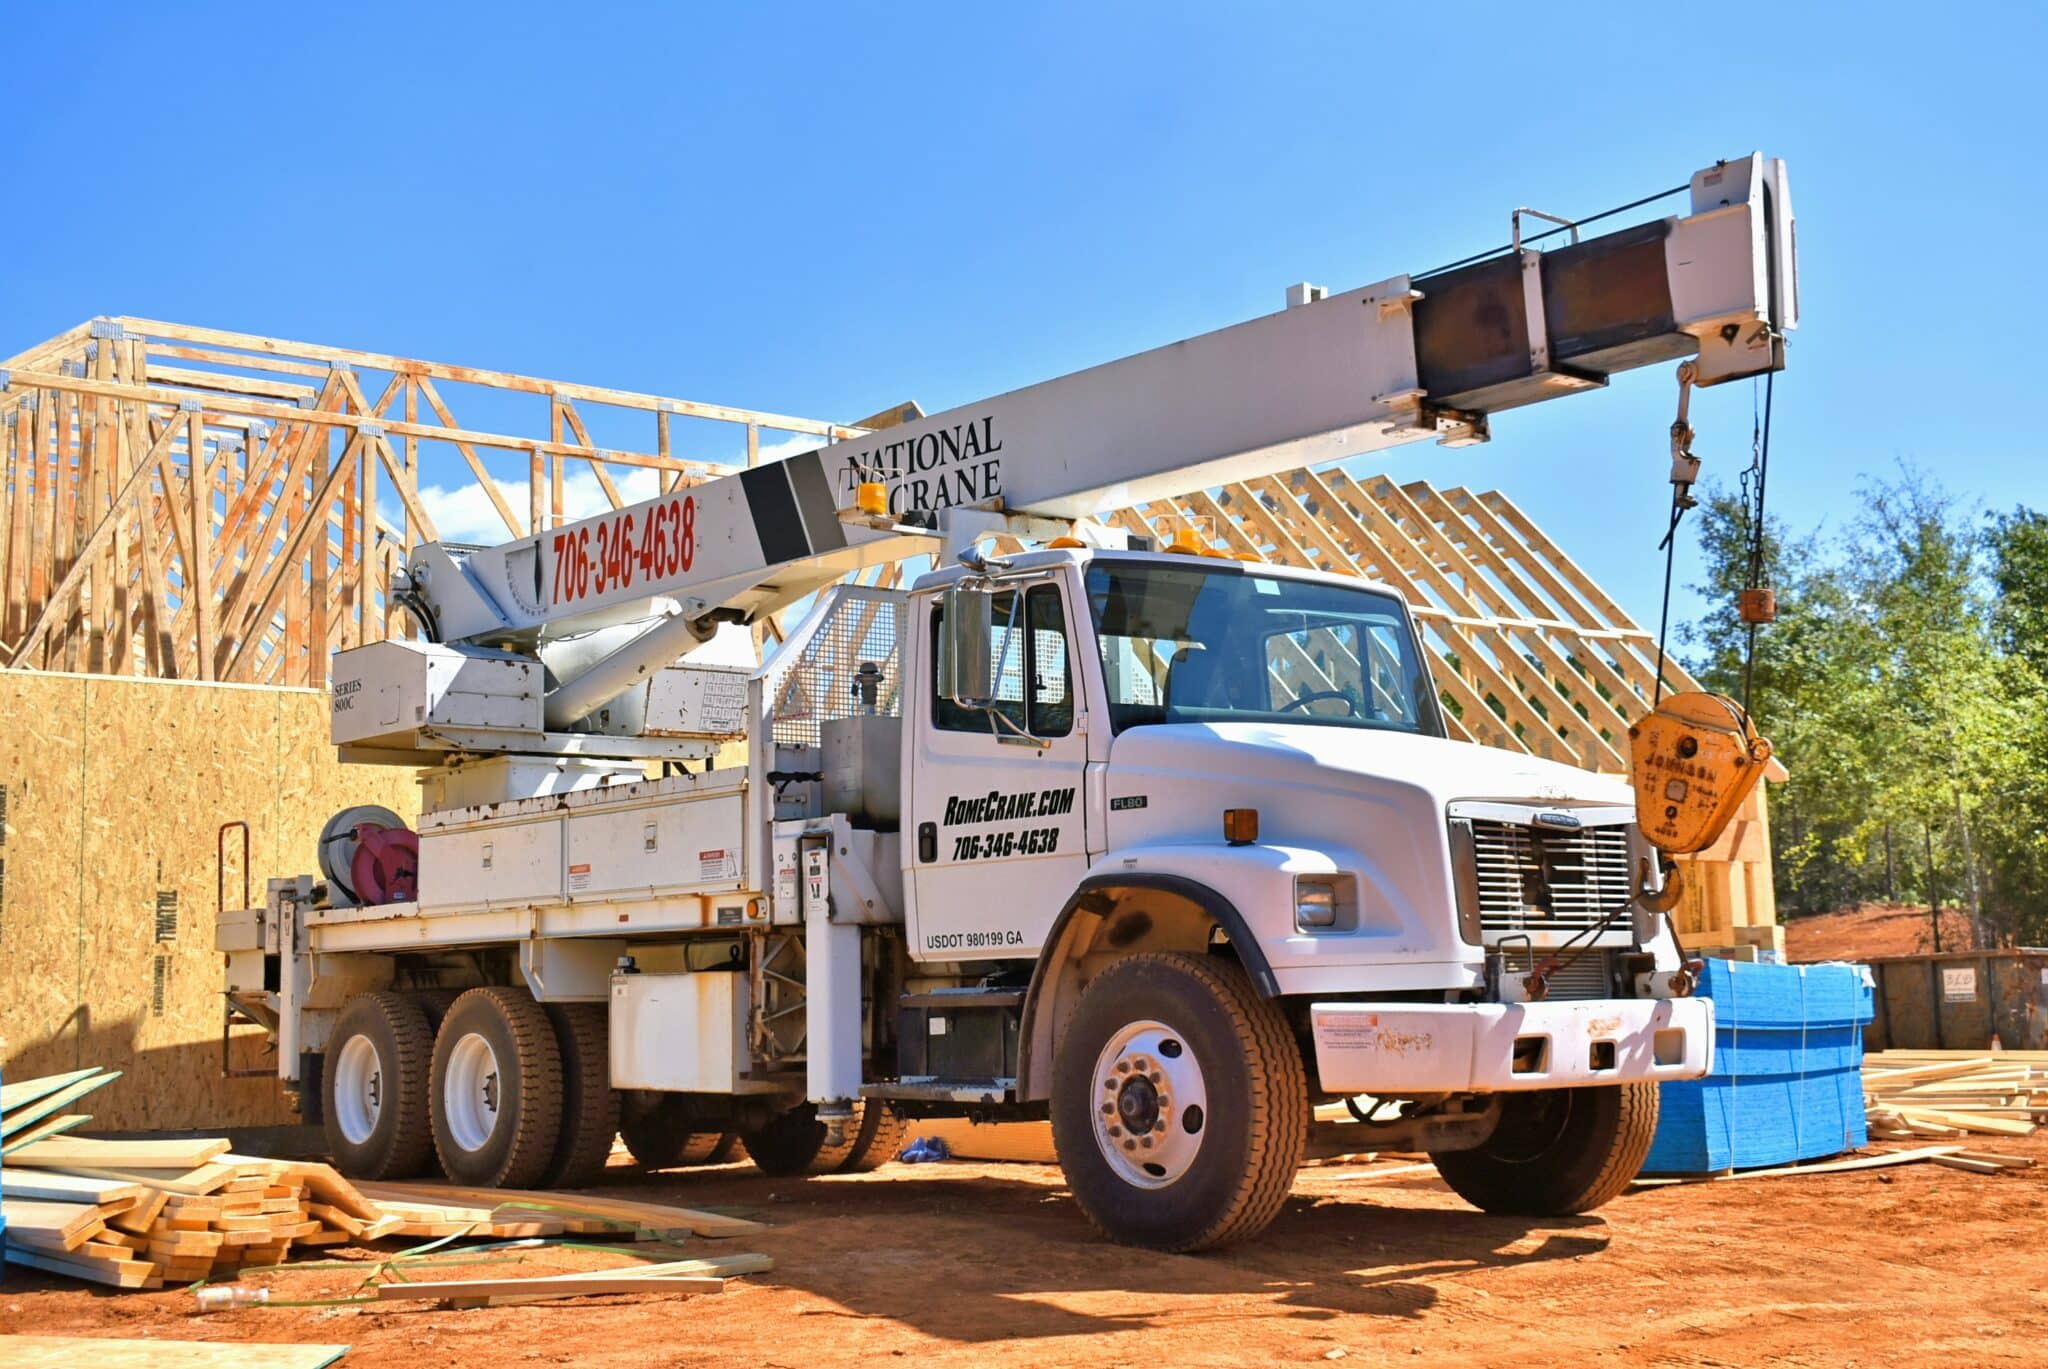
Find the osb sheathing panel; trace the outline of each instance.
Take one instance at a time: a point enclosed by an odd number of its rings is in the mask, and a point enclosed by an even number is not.
[[[175,1129],[267,1125],[291,1120],[274,1078],[227,1080],[220,1076],[220,958],[212,949],[219,825],[238,818],[251,824],[251,889],[260,902],[265,878],[311,871],[318,829],[333,812],[351,803],[384,803],[410,818],[418,809],[410,771],[340,766],[327,739],[327,698],[319,692],[9,672],[0,675],[0,783],[7,791],[4,889],[0,889],[0,1059],[8,1079],[19,1079],[96,1064],[125,1071],[124,1078],[91,1099],[95,1130]],[[232,1050],[237,1065],[267,1064],[259,1030],[244,1027]],[[228,902],[240,903],[239,838],[230,837]]]

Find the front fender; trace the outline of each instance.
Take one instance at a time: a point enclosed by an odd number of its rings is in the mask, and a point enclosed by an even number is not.
[[[1026,997],[1020,1027],[1019,1098],[1049,1097],[1056,1005],[1077,955],[1078,932],[1085,922],[1091,931],[1115,903],[1121,890],[1150,890],[1175,896],[1203,910],[1224,932],[1257,992],[1270,999],[1281,991],[1265,950],[1243,908],[1262,909],[1281,899],[1291,907],[1294,877],[1300,873],[1329,873],[1335,868],[1324,854],[1271,846],[1208,846],[1182,844],[1122,850],[1095,863],[1048,930]],[[1129,938],[1135,943],[1143,934],[1134,929]]]

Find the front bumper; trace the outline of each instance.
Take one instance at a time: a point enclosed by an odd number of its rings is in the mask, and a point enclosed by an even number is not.
[[[1708,1070],[1713,1032],[1712,1002],[1701,998],[1665,1000],[1577,1000],[1507,1004],[1314,1003],[1310,1009],[1320,1086],[1330,1093],[1390,1095],[1442,1092],[1490,1092],[1698,1078]]]

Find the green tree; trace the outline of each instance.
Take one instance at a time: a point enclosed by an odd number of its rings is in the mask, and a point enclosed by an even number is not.
[[[1983,865],[1987,875],[1985,913],[1994,926],[2020,944],[2048,945],[2048,515],[2022,508],[1992,520],[1987,539],[1992,581],[1998,595],[1992,618],[2004,657],[2001,685],[2009,704],[2007,725],[2012,729],[2000,751],[1996,772],[1990,779],[1993,800],[1983,805],[1980,826]]]
[[[2048,518],[2024,508],[1983,525],[1951,495],[1910,467],[1859,490],[1861,513],[1838,532],[1793,538],[1775,520],[1766,525],[1766,565],[1779,602],[1779,620],[1757,633],[1749,706],[1792,777],[1773,793],[1772,832],[1780,897],[1789,912],[1811,912],[1880,897],[1962,903],[1980,916],[1980,930],[1999,940],[2048,940],[2048,641]],[[1749,566],[1748,524],[1742,502],[1725,491],[1709,491],[1696,526],[1708,571],[1698,589],[1712,608],[1682,632],[1696,672],[1708,686],[1742,698],[1748,631],[1734,607]]]

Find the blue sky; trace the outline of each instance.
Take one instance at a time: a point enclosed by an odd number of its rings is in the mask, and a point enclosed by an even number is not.
[[[1680,182],[1696,167],[1757,148],[1790,160],[1806,314],[1778,392],[1772,506],[1798,529],[1852,518],[1856,481],[1910,459],[1989,508],[2048,503],[2032,401],[2039,387],[2048,206],[2037,106],[2048,23],[2024,6],[1689,7],[1325,6],[450,6],[364,5],[33,6],[11,16],[0,108],[10,191],[0,235],[0,355],[99,313],[136,314],[844,420],[908,396],[935,410],[1271,310],[1295,279],[1348,288],[1498,245],[1515,204],[1589,213]],[[1672,383],[1660,367],[1620,378],[1607,392],[1502,415],[1485,448],[1404,448],[1383,464],[1399,477],[1504,488],[1642,620],[1655,623]],[[1731,479],[1747,460],[1751,396],[1743,384],[1704,395],[1693,413],[1709,474]]]

